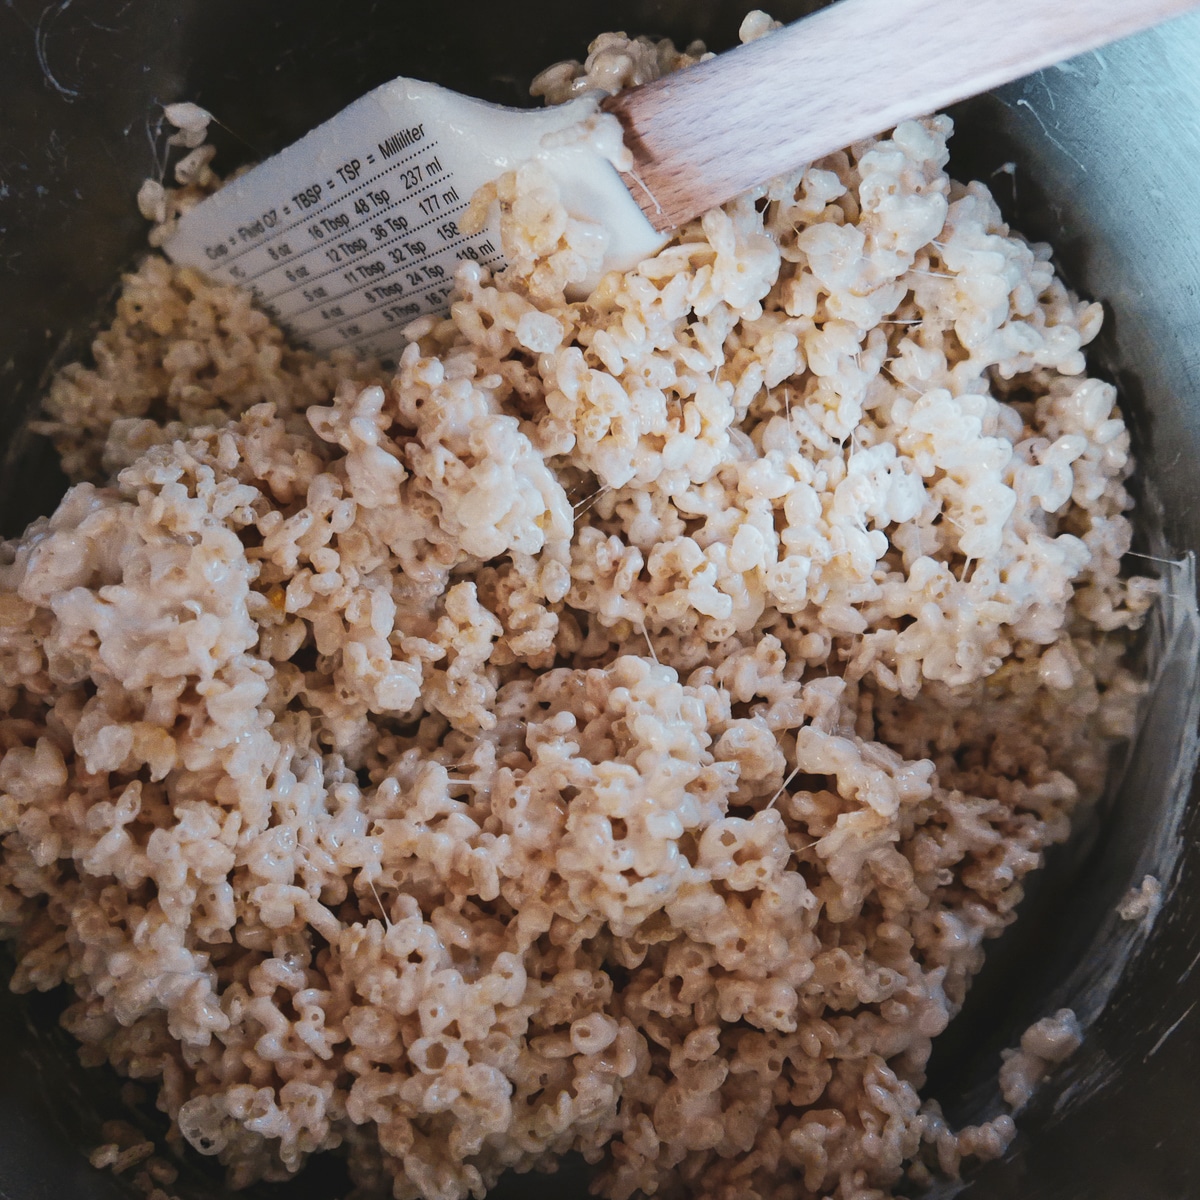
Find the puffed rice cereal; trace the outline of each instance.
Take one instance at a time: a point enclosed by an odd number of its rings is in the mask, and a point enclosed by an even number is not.
[[[589,271],[602,232],[567,214],[548,175],[528,164],[497,181],[508,270],[463,266],[449,317],[417,321],[397,370],[294,350],[246,296],[152,255],[126,280],[112,326],[51,385],[45,422],[75,483],[55,512],[0,549],[0,934],[14,943],[18,992],[68,985],[77,997],[62,1019],[92,1062],[158,1087],[158,1104],[195,1150],[224,1162],[232,1186],[291,1177],[312,1154],[341,1147],[357,1182],[406,1200],[478,1197],[506,1170],[548,1170],[569,1150],[596,1164],[603,1196],[868,1200],[1004,1151],[1015,1130],[1009,1115],[956,1133],[920,1094],[929,1055],[1048,845],[1068,837],[1072,810],[1099,793],[1111,744],[1129,733],[1141,685],[1122,663],[1123,639],[1152,604],[1154,583],[1119,574],[1130,543],[1129,441],[1112,386],[1086,374],[1084,351],[1103,315],[1056,279],[1049,250],[1010,231],[986,187],[947,178],[948,118],[935,115],[829,156],[692,221],[656,256],[571,303],[566,290]],[[549,101],[630,85],[693,61],[704,49],[604,34],[584,62],[553,66],[534,85]],[[201,109],[174,106],[186,158],[175,189],[143,189],[142,211],[165,223],[214,186]],[[1016,1106],[1077,1032],[1063,1014],[1006,1063],[1005,1092]],[[744,36],[769,34],[770,20],[753,13]]]

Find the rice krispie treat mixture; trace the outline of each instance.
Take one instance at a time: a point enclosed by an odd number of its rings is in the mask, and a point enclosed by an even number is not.
[[[73,486],[55,513],[0,549],[0,930],[16,946],[18,991],[69,985],[77,997],[63,1018],[85,1056],[159,1088],[159,1104],[194,1148],[226,1163],[232,1184],[291,1176],[315,1152],[342,1146],[357,1182],[407,1200],[480,1196],[505,1169],[548,1169],[571,1149],[595,1163],[603,1196],[872,1200],[1006,1148],[1011,1117],[955,1132],[920,1095],[927,1058],[1049,844],[1067,837],[1071,810],[1099,792],[1112,742],[1129,733],[1140,685],[1122,664],[1123,637],[1152,603],[1154,584],[1118,574],[1130,542],[1127,435],[1112,386],[1086,375],[1083,351],[1102,318],[1056,279],[1048,251],[1009,231],[986,187],[946,177],[948,118],[933,116],[810,165],[685,226],[658,255],[573,303],[565,291],[592,268],[604,231],[570,216],[536,164],[501,178],[476,204],[500,203],[509,268],[495,277],[467,263],[448,319],[418,321],[396,372],[296,351],[246,297],[152,256],[129,279],[92,365],[63,371],[46,405]],[[550,100],[654,77],[701,52],[610,34],[536,84]],[[143,197],[167,219],[214,183],[202,146],[181,192]],[[1025,1048],[1044,1065],[1063,1039]]]

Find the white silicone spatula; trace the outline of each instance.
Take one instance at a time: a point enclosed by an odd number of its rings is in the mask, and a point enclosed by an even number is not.
[[[539,157],[554,176],[570,212],[603,215],[609,233],[608,262],[628,267],[658,249],[664,238],[646,222],[615,169],[591,141],[571,136],[571,131],[596,113],[599,97],[587,97],[553,108],[531,111],[500,108],[421,81],[401,78],[379,87],[288,148],[232,182],[183,216],[164,249],[174,261],[201,269],[214,279],[246,286],[295,339],[323,352],[343,345],[380,358],[392,357],[405,343],[401,330],[418,316],[446,311],[456,269],[466,258],[494,268],[504,265],[497,221],[470,237],[458,225],[475,189],[525,161]]]
[[[759,183],[869,135],[1199,6],[1200,0],[841,0],[804,21],[673,75],[607,99],[603,106],[620,120],[635,164],[624,181],[595,143],[570,134],[595,114],[599,98],[590,95],[544,111],[511,110],[460,96],[431,84],[400,78],[375,90],[293,145],[227,186],[184,216],[165,249],[175,261],[248,288],[295,339],[321,351],[345,345],[374,356],[391,358],[404,346],[403,328],[418,316],[446,311],[455,268],[465,259],[503,266],[497,223],[467,237],[457,223],[475,188],[529,159],[538,157],[556,179],[569,212],[603,222],[610,231],[605,267],[626,268],[656,251],[671,228]]]

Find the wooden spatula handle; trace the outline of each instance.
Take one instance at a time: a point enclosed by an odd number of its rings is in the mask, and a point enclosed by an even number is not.
[[[621,119],[635,162],[631,191],[656,229],[667,230],[765,180],[863,138],[1197,7],[1200,0],[843,0],[767,37],[655,82],[611,97],[604,106]]]

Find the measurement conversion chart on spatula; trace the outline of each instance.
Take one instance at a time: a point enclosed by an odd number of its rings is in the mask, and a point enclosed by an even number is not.
[[[633,250],[648,253],[657,243],[611,165],[570,132],[593,108],[580,100],[554,109],[522,111],[499,108],[420,81],[398,79],[373,91],[293,145],[232,182],[185,215],[164,248],[173,261],[199,269],[213,279],[246,287],[266,312],[300,342],[321,353],[345,345],[368,357],[395,358],[406,342],[401,331],[417,317],[446,312],[456,269],[467,259],[498,270],[503,264],[496,212],[483,230],[468,237],[459,224],[475,189],[529,158],[543,159],[563,187],[564,197],[587,211],[626,216]],[[546,149],[557,134],[562,145]]]
[[[248,224],[239,224],[224,240],[204,246],[206,255],[233,280],[248,288],[266,311],[318,350],[344,344],[361,345],[369,354],[380,351],[370,343],[386,326],[445,308],[455,265],[468,257],[494,267],[499,260],[495,239],[486,235],[470,239],[461,234],[455,219],[467,205],[438,154],[438,145],[419,124],[395,134],[379,145],[379,153],[361,150],[336,168],[333,177],[311,182],[285,201],[278,199]],[[385,167],[387,147],[408,142],[417,148]]]
[[[321,352],[348,345],[366,355],[388,357],[398,347],[395,331],[421,315],[445,311],[455,269],[466,258],[494,268],[502,264],[497,231],[492,227],[473,237],[464,236],[457,223],[479,181],[470,164],[461,164],[462,146],[437,136],[436,118],[400,124],[373,93],[292,147],[218,193],[186,217],[166,248],[171,257],[222,281],[241,285],[296,339]]]

